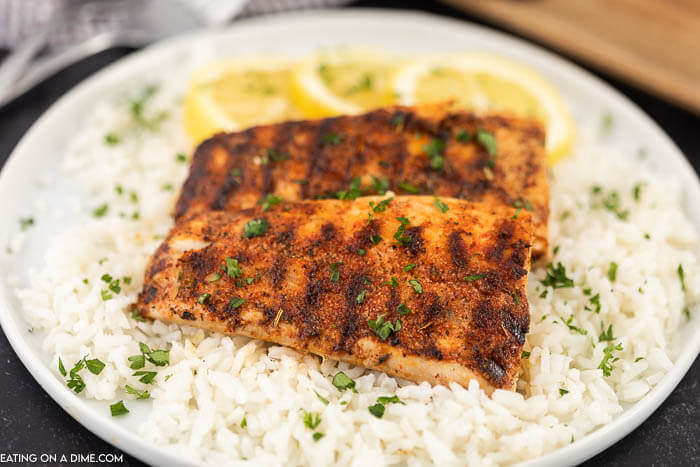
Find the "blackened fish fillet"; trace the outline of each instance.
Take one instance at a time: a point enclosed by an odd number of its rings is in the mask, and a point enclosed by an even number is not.
[[[530,213],[499,204],[473,203],[458,199],[408,196],[382,202],[380,197],[364,197],[351,201],[332,200],[285,202],[263,211],[261,207],[238,211],[212,211],[179,220],[151,259],[137,306],[141,315],[230,334],[254,337],[374,369],[419,382],[466,384],[474,378],[489,392],[496,388],[514,389],[529,320],[526,286],[533,232]]]

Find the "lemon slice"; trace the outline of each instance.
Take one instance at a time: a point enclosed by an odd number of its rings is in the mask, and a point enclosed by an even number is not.
[[[292,89],[292,96],[296,105],[301,109],[307,118],[316,118],[341,114],[355,114],[375,108],[391,104],[395,101],[391,85],[391,78],[396,60],[392,55],[374,50],[350,49],[337,49],[318,53],[298,65],[293,76]]]
[[[547,162],[552,165],[569,151],[574,137],[574,123],[559,92],[535,71],[513,61],[487,53],[456,53],[421,58],[408,62],[397,68],[393,81],[393,87],[401,103],[406,105],[452,100],[455,107],[480,111],[507,111],[541,120],[546,128],[546,142]]]
[[[294,106],[290,97],[290,87],[292,71],[292,63],[279,59],[267,58],[265,59],[242,59],[208,64],[194,73],[190,81],[188,90],[184,99],[184,126],[189,136],[195,144],[219,131],[236,131],[252,126],[303,117],[301,111]]]

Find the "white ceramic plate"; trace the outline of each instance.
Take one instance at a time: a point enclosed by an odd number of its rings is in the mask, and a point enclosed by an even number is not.
[[[73,89],[44,114],[20,142],[0,175],[0,217],[5,220],[0,226],[0,241],[7,239],[18,229],[16,218],[32,213],[39,173],[59,173],[56,169],[67,143],[90,117],[91,105],[106,91],[137,77],[153,67],[176,66],[184,54],[219,57],[269,52],[286,55],[303,54],[324,46],[365,45],[412,53],[474,49],[492,51],[515,58],[537,69],[560,89],[577,120],[597,119],[606,111],[615,118],[615,131],[610,143],[627,152],[646,146],[651,162],[661,171],[673,174],[684,188],[684,209],[700,230],[700,184],[695,173],[678,149],[653,121],[632,103],[598,79],[567,62],[532,45],[475,25],[416,13],[401,13],[376,10],[353,10],[294,14],[243,21],[226,30],[193,33],[159,43],[113,64]],[[135,433],[135,426],[147,416],[145,412],[133,411],[130,417],[118,420],[109,416],[108,403],[87,401],[71,392],[48,366],[49,357],[41,348],[41,336],[28,333],[21,309],[7,282],[7,276],[14,275],[26,283],[29,270],[40,268],[50,236],[70,225],[71,220],[56,221],[46,218],[32,229],[23,252],[12,256],[2,255],[0,287],[0,322],[14,350],[37,381],[72,417],[111,444],[150,464],[176,466],[189,464],[160,447],[145,443]],[[568,446],[526,464],[547,466],[575,464],[595,455],[633,430],[655,410],[679,382],[700,351],[700,320],[694,318],[681,332],[679,337],[685,344],[671,372],[645,397],[609,424]],[[61,209],[71,188],[72,180],[60,180],[49,192],[50,210]]]

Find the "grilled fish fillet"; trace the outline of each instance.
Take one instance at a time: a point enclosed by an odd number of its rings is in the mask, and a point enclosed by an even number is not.
[[[496,202],[532,211],[535,230],[533,256],[538,257],[546,251],[549,196],[544,153],[545,134],[541,125],[534,120],[502,115],[477,115],[470,113],[450,113],[446,104],[418,107],[398,107],[376,110],[360,116],[344,116],[313,121],[295,121],[256,127],[237,133],[221,133],[202,143],[194,154],[190,174],[183,187],[175,212],[177,218],[210,210],[234,211],[252,207],[264,196],[271,193],[290,201],[306,199],[331,198],[343,191],[347,193],[357,176],[365,194],[378,194],[373,185],[387,187],[399,194],[413,194],[415,188],[421,193],[485,202]],[[485,130],[495,135],[496,155],[490,155],[486,145],[477,141],[477,130]]]
[[[179,221],[154,254],[147,268],[144,287],[136,305],[143,316],[207,329],[216,332],[253,337],[378,370],[418,382],[466,384],[474,378],[490,393],[495,388],[514,390],[529,322],[526,286],[533,232],[530,213],[499,204],[473,203],[458,199],[409,196],[382,203],[380,197],[365,197],[352,201],[332,200],[285,202],[263,212],[261,207],[238,211],[211,211]]]

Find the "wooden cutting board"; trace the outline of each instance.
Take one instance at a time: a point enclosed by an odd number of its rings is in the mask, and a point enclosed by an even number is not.
[[[612,74],[651,93],[667,99],[700,115],[700,0],[443,0],[447,3],[517,31],[526,36],[532,37],[595,67]]]

